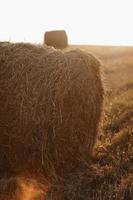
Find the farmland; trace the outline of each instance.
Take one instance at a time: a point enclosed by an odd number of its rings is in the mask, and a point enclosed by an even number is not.
[[[117,200],[133,200],[133,55],[133,47],[122,47],[88,46],[75,46],[68,47],[70,48],[68,49],[79,48],[93,54],[101,60],[102,64],[103,76],[105,87],[105,93],[104,110],[98,139],[97,143],[95,147],[94,156],[92,163],[84,168],[72,173],[70,177],[66,177],[67,184],[65,180],[64,188],[61,181],[61,187],[58,186],[58,191],[62,189],[62,194],[61,199],[77,199],[106,200],[112,199]],[[57,192],[57,187],[55,185],[54,192]]]
[[[68,51],[72,49],[78,48],[92,54],[101,61],[102,67],[102,77],[105,89],[105,96],[102,116],[97,141],[92,156],[90,157],[87,150],[87,159],[81,158],[80,159],[77,165],[72,168],[68,159],[66,161],[65,165],[68,170],[64,172],[61,176],[54,174],[53,177],[45,182],[45,175],[41,172],[41,180],[37,181],[30,179],[25,179],[25,177],[12,177],[8,179],[1,179],[0,184],[0,196],[3,191],[8,191],[10,196],[12,186],[15,181],[15,187],[21,186],[20,192],[18,192],[18,199],[27,200],[35,199],[42,200],[46,194],[46,200],[133,200],[133,55],[133,47],[120,47],[98,46],[87,46],[71,45],[63,51]],[[70,145],[71,148],[75,141],[71,136],[70,140],[72,144],[64,142],[67,146],[63,145],[65,150]],[[23,156],[20,165],[22,168],[26,163]],[[36,56],[32,56],[30,66]],[[30,153],[30,159],[35,148],[33,146],[33,150]],[[63,129],[63,133],[67,132],[66,136],[70,132]],[[36,65],[32,65],[36,71],[38,60]],[[80,71],[82,71],[82,63],[81,66],[79,64]],[[88,123],[84,124],[89,128],[89,121]],[[76,155],[74,154],[73,160],[75,161]],[[46,65],[43,62],[42,69]],[[84,89],[87,94],[87,88],[84,88]],[[75,82],[80,85],[80,81]],[[39,77],[36,72],[37,80]],[[18,153],[16,153],[16,148],[13,155]],[[13,188],[13,194],[16,189]],[[74,95],[74,103],[76,98]],[[95,106],[97,102],[93,102]],[[82,78],[85,79],[85,74]],[[63,147],[60,151],[63,152]],[[23,56],[21,52],[20,57]],[[9,158],[11,158],[11,151]],[[59,94],[63,95],[60,91]],[[69,124],[65,127],[68,128]],[[34,157],[36,164],[36,158]],[[59,115],[57,114],[55,118]],[[5,167],[4,170],[6,174]],[[27,56],[28,60],[29,56]],[[18,167],[17,163],[16,167]]]

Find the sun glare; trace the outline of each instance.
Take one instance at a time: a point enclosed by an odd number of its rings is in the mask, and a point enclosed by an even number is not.
[[[28,0],[19,1],[15,0],[10,1],[8,0],[2,0],[0,3],[1,7],[0,18],[1,31],[0,32],[0,41],[14,41],[16,42],[20,41],[24,42],[43,43],[43,36],[45,31],[60,29],[65,29],[68,35],[69,43],[72,44],[91,44],[114,45],[133,45],[133,34],[132,21],[133,17],[132,6],[132,0],[91,0],[67,0],[69,1],[61,0],[54,1],[52,0],[40,0],[36,1]]]

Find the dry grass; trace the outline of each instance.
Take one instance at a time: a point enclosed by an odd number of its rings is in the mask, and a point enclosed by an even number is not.
[[[69,173],[64,174],[65,177],[55,176],[52,186],[51,184],[46,199],[44,195],[44,199],[49,200],[133,200],[133,56],[133,48],[129,47],[106,47],[84,46],[78,46],[80,48],[88,52],[92,53],[102,60],[104,64],[103,68],[105,73],[106,96],[104,106],[104,114],[101,125],[101,129],[97,143],[95,147],[94,156],[90,162],[82,162],[75,170],[70,169]],[[70,49],[77,47],[77,46],[72,46]],[[42,196],[37,199],[42,200]],[[46,191],[44,189],[44,194]],[[11,191],[12,193],[12,186]]]
[[[106,95],[104,109],[104,114],[103,119],[101,125],[101,130],[97,144],[96,143],[94,158],[89,166],[85,165],[80,167],[77,171],[72,171],[70,175],[67,175],[64,180],[58,180],[55,184],[53,188],[51,198],[50,197],[47,199],[83,200],[133,200],[133,56],[133,48],[129,47],[106,47],[84,46],[80,46],[78,47],[92,53],[98,57],[102,60],[104,64],[103,68],[105,73]],[[57,198],[54,198],[54,194],[58,196]],[[75,45],[70,48],[75,48]]]

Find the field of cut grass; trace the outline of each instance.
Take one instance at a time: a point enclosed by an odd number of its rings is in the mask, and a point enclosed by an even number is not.
[[[95,148],[94,157],[92,160],[92,163],[88,164],[73,172],[63,180],[59,180],[53,189],[53,194],[56,193],[58,197],[57,199],[74,200],[133,200],[133,47],[120,47],[88,46],[70,46],[70,49],[79,48],[93,54],[102,61],[103,66],[104,78],[106,94],[105,93],[104,111],[98,141]]]
[[[102,65],[103,77],[105,88],[105,95],[103,115],[100,126],[99,134],[92,158],[86,161],[82,160],[79,165],[69,172],[59,177],[55,176],[52,181],[52,184],[46,183],[46,188],[44,182],[41,186],[40,184],[28,179],[26,180],[19,177],[18,180],[22,186],[22,194],[18,192],[20,198],[16,199],[27,200],[79,200],[133,200],[133,47],[120,47],[98,46],[80,46],[74,45],[64,50],[66,51],[72,49],[79,48],[93,54],[94,55],[101,60]],[[7,181],[3,179],[0,183],[0,193],[4,191],[9,191],[9,193],[13,193],[14,189],[17,185],[16,179],[12,178]],[[32,196],[36,196],[35,198],[30,197]],[[6,200],[10,198],[3,198]]]

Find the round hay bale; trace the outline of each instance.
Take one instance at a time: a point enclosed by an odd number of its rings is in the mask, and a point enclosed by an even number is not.
[[[66,32],[63,30],[59,30],[57,31],[53,31],[45,32],[44,39],[44,44],[49,45],[47,46],[52,46],[56,48],[64,48],[68,46],[68,40]]]
[[[17,199],[15,198],[16,196],[16,192],[18,188],[17,179],[13,177],[9,177],[11,178],[4,178],[0,179],[0,200],[17,200],[18,198]]]
[[[43,47],[19,43],[20,44],[0,43],[0,172],[7,172],[20,174],[25,172],[34,173],[41,173],[50,175],[55,174],[62,174],[66,170],[73,169],[79,162],[91,156],[98,132],[98,127],[102,109],[104,91],[100,71],[100,63],[96,58],[89,54],[80,50],[74,50],[66,53],[49,47]]]

